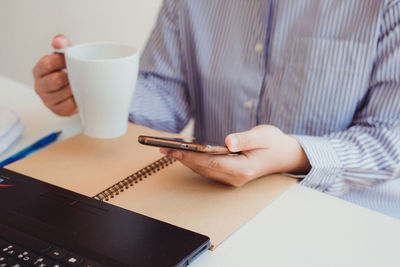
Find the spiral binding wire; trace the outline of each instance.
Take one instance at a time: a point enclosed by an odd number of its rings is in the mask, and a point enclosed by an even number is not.
[[[125,190],[130,188],[135,184],[160,170],[176,161],[177,160],[167,157],[169,156],[165,156],[154,162],[139,170],[133,174],[118,182],[103,191],[99,193],[92,198],[102,201],[107,201]]]

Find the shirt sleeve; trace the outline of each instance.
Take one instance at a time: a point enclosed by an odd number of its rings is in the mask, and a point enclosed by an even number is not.
[[[141,57],[139,74],[136,88],[131,105],[129,119],[133,122],[159,130],[173,132],[180,132],[189,121],[191,114],[186,79],[186,75],[184,68],[178,23],[178,1],[167,0],[163,2],[155,27],[150,37]]]
[[[301,144],[310,161],[312,169],[301,182],[303,185],[338,196],[350,190],[373,186],[384,182],[388,180],[400,178],[400,5],[398,1],[392,1],[387,7],[383,15],[377,47],[376,58],[370,80],[368,93],[362,106],[355,115],[351,125],[345,130],[320,137],[308,136],[295,136]]]

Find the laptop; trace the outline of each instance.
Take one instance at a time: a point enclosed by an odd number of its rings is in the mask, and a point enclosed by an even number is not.
[[[208,237],[158,220],[105,203],[0,167],[0,266],[130,266],[186,266],[210,246],[210,241]]]

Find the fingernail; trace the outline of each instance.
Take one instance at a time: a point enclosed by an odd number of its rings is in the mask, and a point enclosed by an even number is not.
[[[238,149],[238,138],[234,135],[230,135],[230,144],[229,149],[233,151],[239,150]]]
[[[172,153],[172,157],[176,159],[181,160],[183,157],[183,153],[180,151],[173,151]]]

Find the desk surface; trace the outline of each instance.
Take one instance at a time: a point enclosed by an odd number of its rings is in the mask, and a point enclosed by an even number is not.
[[[399,266],[398,250],[400,237],[400,221],[310,189],[295,184],[288,189],[225,241],[214,251],[208,251],[191,264],[191,266],[321,266]],[[0,156],[0,160],[5,158],[49,133],[58,130],[64,131],[59,141],[82,131],[78,116],[67,118],[58,117],[47,110],[31,88],[27,86],[0,76],[0,106],[9,107],[19,115],[27,127],[21,138],[7,151]]]
[[[59,141],[74,135],[82,131],[79,116],[77,115],[70,117],[59,117],[48,110],[44,105],[41,100],[36,94],[33,89],[26,85],[8,79],[0,75],[0,106],[7,107],[16,112],[26,126],[26,129],[19,140],[9,149],[0,155],[0,161],[12,155],[16,152],[29,145],[52,132],[62,130],[62,133],[59,137]]]

